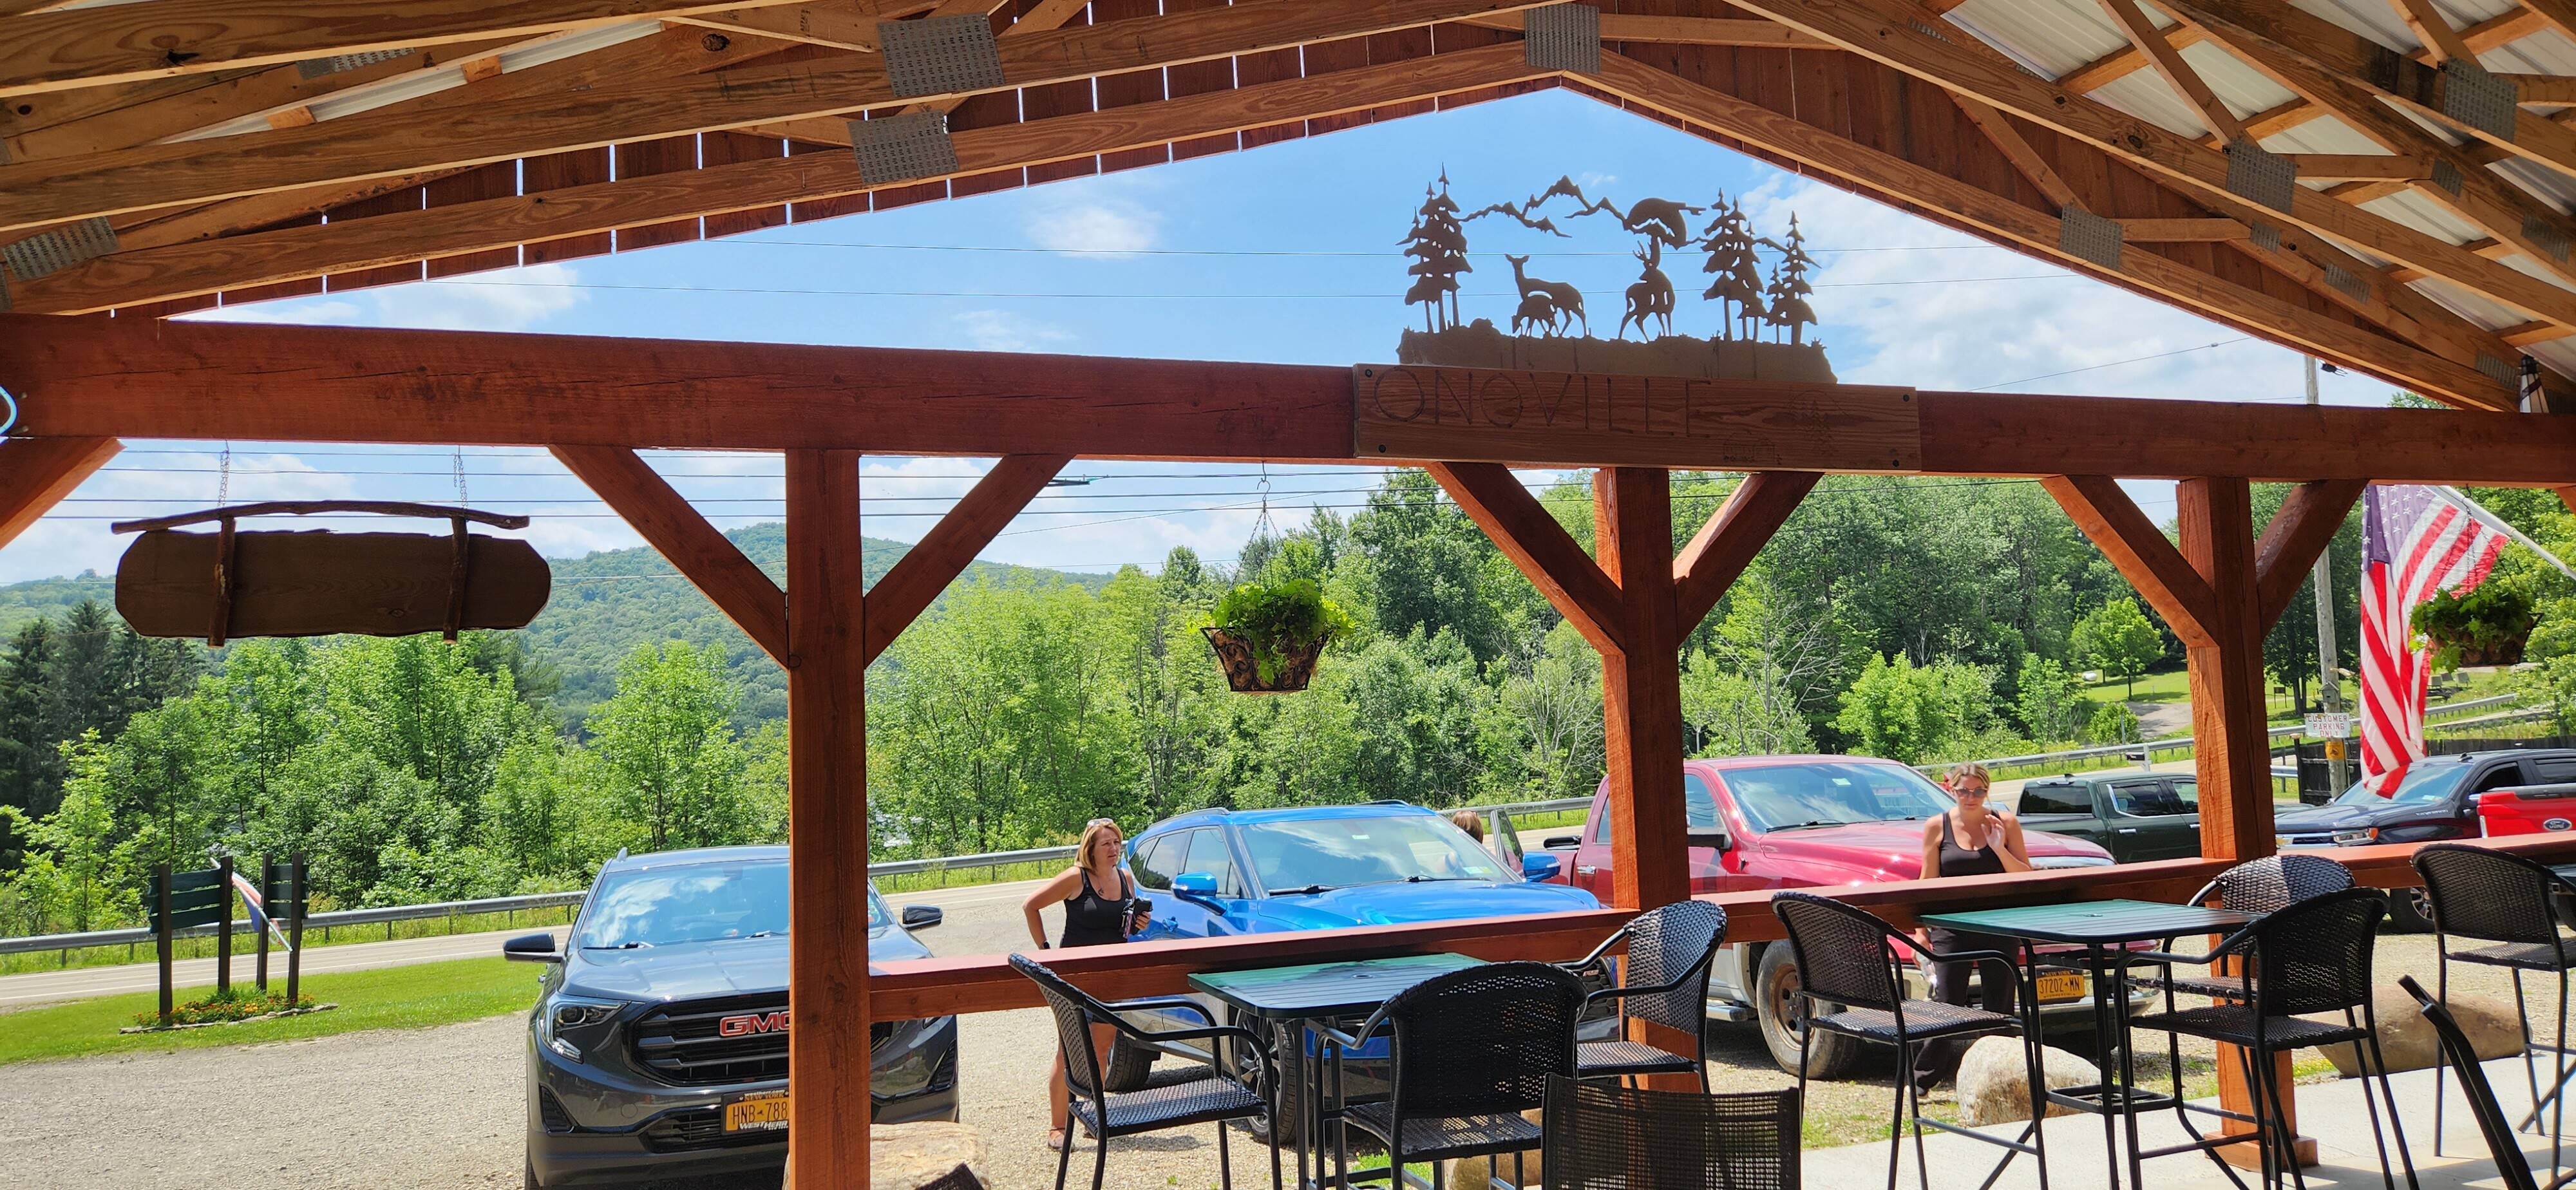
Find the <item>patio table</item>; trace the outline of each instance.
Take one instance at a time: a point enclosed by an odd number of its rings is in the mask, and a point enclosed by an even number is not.
[[[2136,1112],[2175,1106],[2171,1095],[2136,1090],[2124,972],[2129,944],[2195,934],[2230,933],[2254,919],[2245,913],[2202,906],[2128,900],[2103,901],[1924,914],[1918,918],[1924,925],[2015,939],[2036,981],[2039,944],[2081,945],[2093,1003],[2097,1047],[2104,1055],[2100,1080],[2093,1084],[2046,1090],[2046,1100],[2103,1116],[2111,1190],[2120,1190],[2119,1118],[2126,1118],[2129,1185],[2139,1186],[2142,1158],[2195,1148],[2139,1152]],[[2023,1004],[2025,1045],[2043,1045],[2036,1002]],[[2107,1061],[2109,1048],[2118,1046],[2118,1063]]]
[[[1486,961],[1453,953],[1433,953],[1228,972],[1192,973],[1187,979],[1194,988],[1232,1007],[1240,1017],[1293,1027],[1308,1082],[1296,1149],[1299,1186],[1314,1187],[1323,1183],[1325,1149],[1321,1145],[1326,1122],[1339,1129],[1338,1111],[1328,1122],[1324,1104],[1321,1055],[1306,1056],[1306,1023],[1367,1016],[1393,997],[1439,975],[1483,965]],[[1314,1178],[1308,1178],[1308,1149],[1315,1153]],[[1359,1178],[1384,1171],[1364,1169],[1351,1175]]]

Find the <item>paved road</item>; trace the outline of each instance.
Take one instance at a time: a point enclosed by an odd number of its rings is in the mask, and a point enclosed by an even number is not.
[[[336,973],[499,954],[501,940],[536,931],[524,928],[516,930],[307,948],[301,968],[303,975]],[[154,990],[158,987],[157,963],[105,966],[0,977],[0,1012],[39,1003]],[[214,958],[174,962],[174,983],[178,987],[211,986],[217,978]],[[255,969],[251,955],[235,954],[234,977],[237,982],[249,982]],[[284,955],[271,951],[272,982],[283,980]],[[560,943],[567,927],[550,927]]]

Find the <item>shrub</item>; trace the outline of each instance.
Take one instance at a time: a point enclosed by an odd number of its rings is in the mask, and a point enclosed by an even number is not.
[[[2513,664],[2521,660],[2524,646],[2536,623],[2534,601],[2518,584],[2502,581],[2482,582],[2464,597],[2440,590],[2413,611],[2410,622],[2414,630],[2430,639],[2434,649],[2434,664],[2449,670],[2464,664],[2480,665]]]

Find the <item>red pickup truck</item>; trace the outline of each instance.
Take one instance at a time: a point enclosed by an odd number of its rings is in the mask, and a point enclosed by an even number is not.
[[[1742,757],[1684,762],[1689,827],[1693,832],[1720,831],[1725,846],[1690,848],[1693,893],[1846,885],[1917,879],[1920,874],[1922,823],[1954,804],[1948,791],[1904,765],[1873,758],[1810,755]],[[1758,1021],[1766,1044],[1785,1070],[1796,1070],[1798,1042],[1787,1006],[1797,978],[1785,943],[1748,943],[1723,947],[1715,964],[1708,999],[1709,1016],[1729,1022]],[[1614,888],[1607,781],[1597,793],[1581,834],[1548,837],[1543,846],[1569,856],[1553,879],[1584,888],[1609,903]],[[2107,850],[2085,841],[2031,831],[2025,837],[2034,865],[2041,868],[2109,866],[2113,861]],[[2079,1030],[2091,1027],[2091,1006],[2079,983],[2043,988],[2043,1015],[2053,1025]],[[1861,1055],[1857,1043],[1834,1035],[1818,1038],[1809,1060],[1814,1075],[1832,1078],[1848,1071]],[[1908,967],[1908,980],[1919,988],[1920,972]]]

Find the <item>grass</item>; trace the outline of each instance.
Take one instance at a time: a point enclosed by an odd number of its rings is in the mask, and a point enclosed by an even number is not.
[[[103,997],[0,1014],[0,1064],[120,1053],[153,1052],[316,1037],[378,1028],[423,1028],[527,1010],[535,1001],[538,974],[534,965],[516,964],[494,957],[314,976],[302,981],[300,990],[318,1002],[339,1004],[336,1010],[281,1019],[153,1034],[119,1034],[118,1029],[157,1007],[157,992]]]
[[[329,929],[308,926],[303,939],[307,948],[526,928],[531,931],[570,923],[573,906],[517,912],[459,915]],[[153,944],[137,944],[16,953],[0,956],[0,976],[87,967],[118,966],[155,960]],[[247,974],[252,968],[257,940],[243,921],[237,921],[232,945],[236,974]],[[211,959],[217,955],[217,940],[212,935],[174,940],[174,960]],[[272,973],[282,971],[283,951],[272,943]]]

